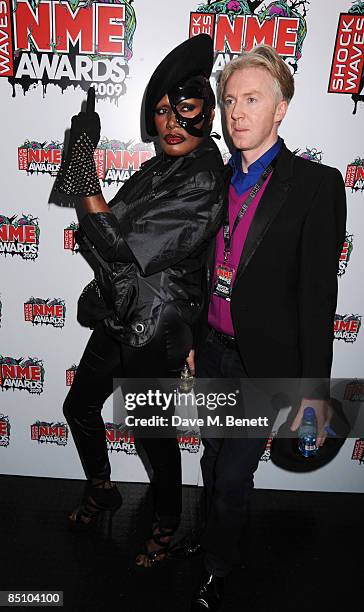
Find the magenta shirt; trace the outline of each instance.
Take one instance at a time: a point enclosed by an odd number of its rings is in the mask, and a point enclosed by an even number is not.
[[[225,264],[234,268],[232,283],[233,284],[245,241],[256,210],[265,190],[271,175],[270,174],[257,195],[240,221],[232,237],[230,255]],[[230,309],[230,302],[212,293],[209,307],[208,318],[209,325],[218,331],[231,336],[235,336]],[[244,201],[250,193],[251,187],[240,196],[237,193],[234,187],[230,184],[229,193],[229,221],[231,229]],[[224,250],[223,227],[221,227],[217,235],[216,242],[213,281],[214,287],[216,276],[216,264],[224,264]]]

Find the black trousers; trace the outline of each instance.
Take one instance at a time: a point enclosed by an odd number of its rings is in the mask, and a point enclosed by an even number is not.
[[[101,413],[104,402],[113,393],[113,378],[134,378],[131,383],[135,390],[138,384],[135,378],[166,378],[175,377],[179,375],[192,344],[191,330],[171,306],[166,306],[155,335],[151,342],[142,348],[134,348],[123,345],[107,334],[102,323],[93,331],[77,369],[73,383],[64,403],[64,414],[71,430],[87,479],[110,479],[111,471],[107,448],[104,422]],[[181,512],[181,459],[177,438],[148,438],[141,441],[153,470],[153,488],[155,512],[163,526],[174,527],[178,524]]]
[[[219,576],[227,575],[235,563],[241,562],[241,552],[244,547],[244,530],[246,523],[249,496],[254,486],[254,474],[259,464],[259,460],[266,443],[266,439],[246,438],[212,438],[203,440],[204,451],[201,464],[206,500],[206,525],[200,542],[206,553],[205,563],[208,570]],[[247,376],[237,350],[225,347],[210,335],[201,349],[196,365],[196,376],[203,378],[230,378],[234,388],[239,388],[241,379]]]

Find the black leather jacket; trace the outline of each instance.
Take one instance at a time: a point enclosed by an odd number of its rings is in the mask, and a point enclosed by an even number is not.
[[[143,164],[141,168],[119,191],[110,204],[111,212],[86,214],[80,222],[82,228],[103,258],[110,263],[115,279],[111,291],[114,313],[105,319],[106,328],[121,341],[133,346],[142,346],[151,340],[164,307],[168,303],[173,303],[184,320],[191,324],[197,319],[202,307],[202,273],[206,260],[206,253],[209,242],[216,233],[222,222],[225,202],[224,166],[218,147],[209,136],[194,151],[183,157],[167,157],[162,153]],[[96,273],[102,293],[110,291],[109,281],[99,269]],[[130,249],[133,263],[125,263],[125,244]]]

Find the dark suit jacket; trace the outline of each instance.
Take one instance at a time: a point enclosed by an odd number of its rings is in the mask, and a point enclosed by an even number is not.
[[[277,158],[276,167],[261,200],[251,224],[241,257],[232,293],[231,306],[232,318],[240,355],[249,377],[289,377],[326,378],[330,376],[333,344],[333,328],[337,297],[337,271],[339,257],[345,237],[346,211],[346,200],[344,183],[339,170],[297,157],[284,144]],[[209,280],[213,276],[213,255],[210,259]]]

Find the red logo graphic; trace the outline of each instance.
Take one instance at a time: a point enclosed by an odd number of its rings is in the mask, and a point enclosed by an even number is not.
[[[351,94],[355,104],[354,109],[354,115],[356,112],[358,102],[364,100],[360,93],[363,88],[364,83],[363,78],[364,54],[364,2],[358,1],[351,8],[348,13],[344,13],[340,14],[331,70],[328,93]]]
[[[53,141],[50,143],[40,143],[36,141],[32,141],[26,140],[22,146],[18,148],[18,169],[26,172],[30,174],[37,173],[50,174],[51,176],[55,176],[59,169],[61,163],[63,147],[63,144]]]
[[[45,422],[37,421],[31,425],[31,440],[37,441],[39,443],[51,443],[56,444],[60,446],[64,446],[67,444],[68,434],[68,429],[67,424],[59,422]]]
[[[66,370],[66,386],[72,386],[72,385],[77,368],[77,366],[76,364],[72,364],[70,368]]]
[[[5,447],[9,446],[10,440],[10,426],[9,417],[2,414],[0,414],[0,447]]]
[[[136,15],[131,0],[121,0],[114,2],[79,0],[4,0],[1,4],[1,21],[0,76],[8,77],[13,86],[14,95],[16,83],[20,85],[25,93],[35,84],[42,83],[44,94],[49,83],[56,84],[63,89],[78,85],[86,91],[91,84],[95,88],[98,98],[112,98],[117,99],[126,92],[125,81],[129,73],[128,62],[133,55],[132,50],[133,37],[136,26]]]
[[[0,386],[2,390],[14,389],[25,390],[31,393],[41,394],[43,390],[45,371],[43,365],[43,361],[38,359],[29,357],[26,359],[15,359],[11,357],[4,357],[0,355]]]
[[[55,298],[53,299],[45,299],[31,297],[24,305],[24,313],[25,321],[31,321],[35,325],[42,324],[54,326],[52,327],[62,328],[65,322],[66,308],[64,300]]]
[[[361,315],[342,315],[336,314],[334,321],[334,338],[338,340],[343,340],[347,343],[354,343],[357,339],[361,324]]]
[[[183,451],[187,451],[190,453],[198,453],[200,446],[200,436],[198,432],[192,431],[185,431],[177,430],[177,438],[180,450]]]
[[[136,455],[135,442],[133,433],[128,430],[124,425],[120,424],[120,425],[109,422],[105,424],[107,447],[110,452],[114,451],[118,452],[122,451],[128,455]]]
[[[0,214],[0,254],[9,255],[18,255],[24,259],[36,259],[38,254],[40,231],[38,219],[30,215],[24,215],[17,220],[17,215],[9,217]]]
[[[360,438],[355,441],[351,459],[359,462],[359,464],[364,465],[364,438]]]
[[[361,380],[356,379],[346,385],[343,400],[364,402],[364,381],[359,381]]]
[[[297,63],[301,57],[303,44],[307,32],[306,15],[308,2],[304,0],[281,0],[269,3],[268,7],[262,0],[253,1],[245,0],[212,0],[199,6],[197,11],[190,14],[189,36],[192,37],[204,32],[210,35],[214,43],[215,61],[212,73],[220,72],[232,58],[238,56],[244,50],[249,50],[258,44],[265,43],[275,48],[291,67],[293,71],[297,72]]]
[[[78,251],[78,247],[75,238],[75,232],[79,229],[79,225],[75,223],[72,222],[68,227],[64,229],[64,237],[63,242],[65,251],[66,250],[71,250],[72,252],[76,252]]]
[[[339,260],[338,276],[342,276],[346,271],[347,266],[349,262],[353,248],[353,235],[346,233],[346,237]]]
[[[364,158],[356,158],[354,162],[348,165],[346,175],[345,182],[345,186],[350,188],[354,191],[364,191]]]
[[[140,167],[145,162],[155,155],[154,145],[151,143],[144,143],[140,141],[135,142],[134,139],[126,143],[119,140],[109,140],[104,137],[99,144],[94,155],[98,178],[108,184],[124,182],[130,178]]]

